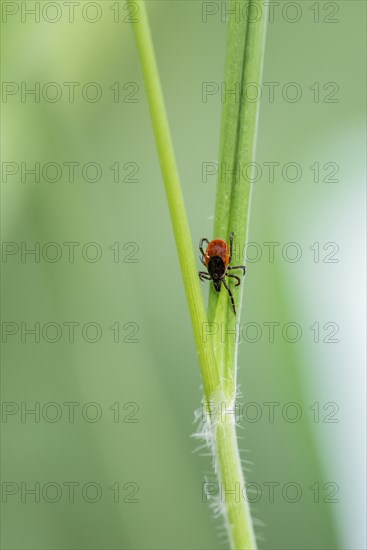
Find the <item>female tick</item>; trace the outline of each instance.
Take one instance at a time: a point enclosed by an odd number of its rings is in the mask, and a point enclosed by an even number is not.
[[[235,286],[239,286],[241,282],[240,278],[238,276],[227,273],[228,270],[239,269],[243,269],[243,276],[246,272],[246,266],[230,266],[230,262],[232,257],[233,241],[234,234],[232,231],[229,238],[230,242],[229,251],[227,243],[223,240],[217,239],[210,242],[205,238],[201,239],[199,246],[199,249],[202,255],[200,259],[203,264],[207,269],[207,272],[199,272],[199,276],[201,280],[212,280],[215,290],[219,293],[222,283],[227,290],[230,297],[233,310],[236,316],[236,309],[233,296],[231,291],[225,280],[225,277],[230,277],[236,279],[237,283]],[[207,247],[204,253],[203,247],[203,243],[207,243]]]

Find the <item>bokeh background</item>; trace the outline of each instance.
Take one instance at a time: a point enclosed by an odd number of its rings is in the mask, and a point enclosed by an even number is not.
[[[194,413],[202,401],[199,370],[137,55],[128,18],[134,18],[133,7],[107,1],[77,3],[73,19],[65,2],[2,2],[2,121],[3,355],[2,386],[2,547],[8,549],[211,549],[228,547],[222,524],[202,498],[202,483],[212,479],[210,458],[191,435],[195,433]],[[253,187],[249,250],[242,321],[246,335],[241,340],[239,357],[240,407],[239,429],[247,479],[258,491],[252,507],[261,549],[366,549],[364,534],[365,508],[364,291],[364,183],[365,3],[357,1],[277,3],[268,28],[257,154],[260,177]],[[212,237],[216,177],[203,178],[203,163],[217,163],[222,100],[219,92],[202,99],[205,83],[222,84],[226,41],[225,2],[148,1],[154,41],[194,244],[203,236]],[[24,172],[40,163],[40,177]],[[40,83],[40,96],[24,93]],[[269,338],[269,323],[276,323],[273,343]],[[275,162],[274,178],[269,178],[269,163]],[[26,10],[40,9],[39,21]],[[79,162],[71,179],[68,166]],[[272,260],[267,243],[276,243]],[[39,257],[24,252],[39,247]],[[269,498],[269,483],[274,485],[274,498]],[[68,92],[74,85],[75,97],[71,102]],[[97,88],[102,96],[93,102]]]

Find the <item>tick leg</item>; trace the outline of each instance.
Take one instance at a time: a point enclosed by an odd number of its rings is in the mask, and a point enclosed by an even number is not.
[[[208,239],[204,238],[203,237],[200,241],[199,245],[199,249],[202,254],[203,257],[205,257],[205,253],[203,249],[203,245],[205,242],[208,246],[209,242]]]
[[[229,263],[230,263],[232,257],[233,245],[234,232],[231,232],[229,239],[230,237],[230,248]]]
[[[201,281],[208,280],[212,280],[209,274],[204,272],[199,272],[199,277]]]
[[[223,284],[227,290],[230,297],[231,302],[234,313],[236,316],[236,309],[234,301],[233,295],[230,289],[224,280],[223,279]]]
[[[199,258],[202,264],[206,267],[206,266],[203,256],[200,256]]]
[[[244,270],[243,271],[243,276],[245,275],[246,271],[246,266],[242,266],[242,265],[240,266],[228,266],[227,270],[240,269]]]
[[[238,276],[226,273],[226,277],[229,277],[233,278],[237,280],[237,284],[235,285],[236,287],[240,285],[241,283],[241,281],[239,277]]]

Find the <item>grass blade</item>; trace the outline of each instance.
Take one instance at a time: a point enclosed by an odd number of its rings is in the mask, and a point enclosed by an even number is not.
[[[196,264],[168,123],[145,5],[142,0],[136,2],[139,9],[138,20],[133,26],[146,88],[154,132],[176,243],[200,364],[206,402],[211,404],[207,408],[209,415],[211,439],[216,471],[220,482],[220,492],[224,491],[223,511],[232,549],[255,549],[256,543],[248,504],[245,498],[238,499],[238,492],[244,490],[244,480],[239,453],[233,414],[222,414],[223,407],[233,404],[236,392],[235,361],[236,348],[235,339],[228,339],[225,345],[217,339],[213,342],[202,339],[202,329],[207,320]],[[230,23],[226,71],[226,81],[232,85],[241,74],[240,86],[250,78],[260,80],[265,29],[265,0],[247,0],[242,2],[250,8],[248,21]],[[221,141],[222,151],[221,160],[234,168],[237,163],[253,157],[258,106],[244,102],[230,101],[224,106]],[[237,235],[237,243],[245,243],[250,199],[250,189],[246,181],[232,177],[229,184],[222,179],[220,170],[220,180],[218,188],[215,227],[218,235],[227,239],[229,226]],[[236,321],[226,296],[222,291],[219,297],[211,295],[210,318],[217,322]],[[264,9],[260,22],[251,23],[256,4]]]
[[[139,9],[138,22],[133,23],[133,28],[143,73],[157,149],[166,192],[183,280],[200,364],[205,395],[208,400],[219,390],[219,383],[214,354],[211,342],[202,338],[202,328],[207,321],[207,317],[203,300],[186,212],[169,128],[155,55],[148,20],[145,3],[140,0],[136,3]]]

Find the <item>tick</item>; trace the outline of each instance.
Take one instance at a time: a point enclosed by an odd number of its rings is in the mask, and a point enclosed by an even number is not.
[[[200,239],[199,249],[202,255],[200,259],[203,264],[206,268],[207,272],[200,271],[199,274],[201,281],[208,280],[212,280],[214,287],[217,292],[220,292],[221,286],[223,284],[229,295],[234,313],[236,316],[236,309],[232,292],[226,282],[225,277],[235,278],[238,283],[234,286],[239,286],[241,282],[240,278],[235,275],[227,273],[227,271],[237,269],[242,269],[245,276],[246,271],[246,266],[230,266],[232,256],[234,232],[231,232],[229,239],[230,243],[229,248],[226,241],[220,239],[212,240],[210,243],[207,238]],[[205,252],[203,246],[205,242],[207,245]]]

